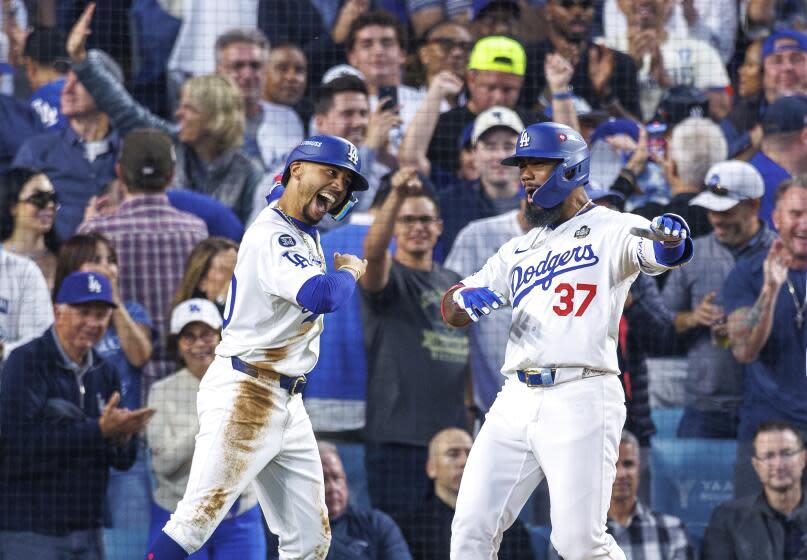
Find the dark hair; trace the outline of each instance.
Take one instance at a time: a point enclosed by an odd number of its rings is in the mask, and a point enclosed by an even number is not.
[[[334,104],[334,99],[337,94],[348,92],[353,92],[368,95],[368,91],[366,85],[362,80],[355,76],[346,75],[338,77],[327,83],[322,85],[316,90],[314,104],[314,115],[325,115],[331,110]]]
[[[804,448],[804,437],[799,429],[789,422],[782,420],[770,420],[761,423],[757,428],[752,439],[753,451],[754,455],[756,455],[756,449],[755,445],[758,436],[763,433],[789,431],[796,435],[800,447]]]
[[[373,26],[390,27],[394,29],[399,46],[405,51],[407,50],[407,40],[406,31],[397,18],[389,12],[382,10],[365,12],[354,20],[349,29],[347,38],[345,44],[347,53],[351,52],[355,46],[356,36],[360,31],[366,27]]]
[[[98,242],[105,244],[113,258],[117,261],[117,254],[111,241],[101,233],[76,234],[66,240],[59,251],[55,273],[52,296],[54,301],[64,279],[70,274],[79,270],[85,263],[92,262],[96,254]]]
[[[19,196],[26,184],[38,175],[47,175],[42,171],[26,168],[12,168],[5,173],[2,182],[2,189],[6,194],[0,201],[0,240],[7,240],[13,232],[15,224],[12,210],[19,202]],[[58,252],[59,241],[54,227],[44,234],[44,242],[48,250],[54,253]]]
[[[68,72],[70,65],[69,60],[69,56],[66,50],[66,37],[62,31],[52,28],[38,27],[29,34],[26,39],[23,52],[24,56],[32,60],[42,66],[50,67],[61,73]]]

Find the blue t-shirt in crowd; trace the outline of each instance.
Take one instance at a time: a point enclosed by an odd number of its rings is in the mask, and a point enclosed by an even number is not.
[[[794,300],[786,282],[781,288],[776,301],[770,337],[761,350],[757,359],[745,367],[744,396],[740,411],[740,425],[737,437],[742,441],[750,441],[758,425],[765,420],[785,419],[807,429],[807,367],[805,361],[805,349],[807,345],[807,319],[801,329],[797,328]],[[763,264],[768,251],[762,251],[757,254],[740,260],[725,281],[723,288],[724,309],[727,315],[740,308],[753,306],[761,291],[764,279]],[[804,303],[807,284],[807,272],[790,270],[788,276],[794,288],[799,305]]]
[[[99,353],[104,360],[113,365],[119,376],[121,389],[120,407],[134,410],[141,407],[141,368],[136,368],[129,363],[121,346],[120,339],[111,321],[110,325],[103,337],[95,346],[95,350]],[[141,304],[131,301],[126,301],[124,306],[134,321],[140,325],[148,327],[152,333],[152,339],[156,338],[156,332],[148,312]]]
[[[29,104],[36,112],[44,128],[48,130],[57,130],[65,127],[67,123],[67,119],[60,113],[60,99],[65,80],[59,79],[50,82],[42,86],[33,92],[29,100]]]
[[[28,138],[43,131],[42,124],[34,110],[27,103],[8,95],[0,94],[0,123],[4,123],[0,128],[0,173],[5,173],[11,166],[12,161],[22,145]]]
[[[365,401],[366,397],[367,368],[360,311],[360,296],[357,288],[350,300],[326,318],[326,326],[320,338],[320,356],[317,364],[308,377],[305,393],[305,398],[318,398]],[[345,254],[352,254],[362,258],[364,240],[370,225],[347,224],[323,235],[321,242],[328,270],[334,270],[333,255],[335,251]]]
[[[775,192],[780,183],[792,176],[787,171],[771,159],[760,150],[748,162],[755,167],[763,177],[765,188],[758,215],[760,219],[764,220],[771,228],[775,230],[772,219],[772,216],[775,204]]]

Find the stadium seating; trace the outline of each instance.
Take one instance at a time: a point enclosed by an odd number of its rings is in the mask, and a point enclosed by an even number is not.
[[[651,456],[653,505],[655,510],[677,516],[683,520],[694,543],[698,545],[702,538],[713,508],[733,496],[733,477],[737,446],[736,441],[708,439],[683,439],[655,438],[652,445]]]
[[[676,438],[677,429],[683,414],[683,408],[676,407],[674,408],[655,408],[651,409],[651,417],[655,425],[657,430],[654,441],[668,438],[672,439]]]

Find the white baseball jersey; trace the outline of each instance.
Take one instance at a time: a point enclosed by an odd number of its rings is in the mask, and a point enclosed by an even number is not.
[[[463,280],[464,285],[472,287],[488,287],[502,293],[512,308],[512,317],[502,374],[509,375],[520,369],[585,366],[619,372],[616,353],[619,321],[630,286],[640,271],[654,276],[669,268],[656,261],[652,241],[629,234],[630,227],[648,228],[650,221],[639,216],[619,213],[600,206],[595,206],[562,224],[557,229],[537,228],[508,242],[476,273]]]
[[[285,217],[278,209],[269,207],[263,210],[246,232],[240,245],[234,274],[229,288],[221,342],[216,350],[217,355],[225,357],[236,356],[249,363],[290,376],[302,375],[314,368],[319,354],[319,336],[323,329],[323,317],[299,306],[296,299],[301,286],[312,277],[324,273],[325,267],[318,233],[312,229],[313,236],[303,232]]]

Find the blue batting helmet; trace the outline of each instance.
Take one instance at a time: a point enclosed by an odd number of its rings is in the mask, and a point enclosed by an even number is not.
[[[341,221],[358,202],[353,191],[366,191],[369,187],[367,180],[360,174],[361,166],[359,152],[355,145],[342,137],[326,135],[316,135],[308,138],[299,144],[289,155],[281,179],[282,186],[286,186],[290,175],[291,164],[296,161],[305,161],[333,165],[352,172],[353,177],[344,203],[330,211],[335,220]]]
[[[590,151],[585,141],[579,133],[570,127],[552,122],[544,122],[531,125],[522,131],[518,140],[515,154],[505,159],[500,163],[510,166],[518,166],[521,158],[536,158],[554,160],[559,162],[552,174],[547,180],[532,196],[533,203],[543,208],[551,208],[561,203],[575,188],[587,184],[590,166]]]

